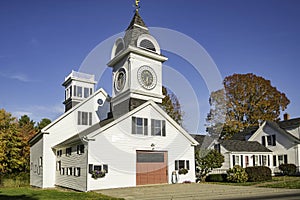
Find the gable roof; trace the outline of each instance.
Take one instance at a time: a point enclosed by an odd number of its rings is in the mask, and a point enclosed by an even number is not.
[[[285,129],[293,129],[299,127],[300,127],[300,118],[296,118],[287,120],[281,121],[279,121],[278,124],[280,127],[280,128]]]
[[[53,121],[45,127],[29,140],[29,144],[32,145],[41,139],[41,135],[46,134],[48,134],[47,130],[56,124],[64,118],[70,114],[76,109],[82,106],[83,105],[92,98],[99,94],[99,93],[103,93],[106,98],[109,96],[103,88],[100,88],[90,96],[89,97],[85,99],[81,102],[73,107]]]
[[[213,143],[215,140],[211,137],[209,135],[205,135],[191,134],[192,137],[199,143],[196,148],[197,149],[206,149],[210,147]]]
[[[247,141],[248,137],[249,138],[258,130],[259,126],[251,126],[253,127],[249,127],[240,132],[237,133],[233,135],[230,139],[230,140],[234,140]]]
[[[267,148],[259,143],[260,142],[253,141],[249,141],[231,140],[224,140],[220,142],[220,143],[226,150],[234,152],[273,152]]]
[[[111,118],[104,122],[102,121],[93,125],[70,138],[55,146],[59,146],[60,144],[67,143],[70,141],[68,140],[73,140],[76,138],[83,138],[88,141],[92,139],[96,136],[103,133],[106,130],[126,119],[134,114],[139,111],[148,106],[151,106],[158,112],[170,123],[182,134],[191,142],[191,145],[196,146],[199,144],[192,136],[188,133],[174,120],[159,106],[153,101],[152,100],[148,100],[148,101],[138,107],[127,113],[116,119]]]

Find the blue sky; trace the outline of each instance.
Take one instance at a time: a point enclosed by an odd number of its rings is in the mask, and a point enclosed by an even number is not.
[[[0,36],[0,107],[12,113],[16,116],[27,114],[36,122],[45,117],[53,120],[63,112],[64,89],[61,85],[65,77],[73,70],[78,70],[82,62],[92,49],[104,40],[126,29],[133,15],[133,0],[117,0],[113,1],[93,0],[1,0],[0,5],[0,23],[1,27]],[[216,64],[223,78],[234,73],[247,73],[251,72],[270,80],[273,86],[287,95],[291,102],[286,111],[293,117],[300,117],[300,95],[297,82],[300,72],[300,1],[296,0],[169,0],[160,1],[141,0],[140,13],[147,26],[168,28],[185,34],[194,39],[205,48]],[[204,132],[204,119],[208,110],[208,99],[209,93],[202,79],[193,77],[193,72],[186,61],[177,57],[171,53],[165,52],[169,59],[165,64],[181,72],[188,80],[201,89],[197,94],[200,107],[200,126],[196,129],[192,127],[186,122],[186,128],[192,132]],[[109,68],[98,87],[104,87],[110,94],[110,73]],[[186,111],[187,121],[191,115]],[[189,110],[188,105],[184,105],[183,109]],[[99,59],[107,59],[99,55]],[[186,98],[179,96],[179,100]]]

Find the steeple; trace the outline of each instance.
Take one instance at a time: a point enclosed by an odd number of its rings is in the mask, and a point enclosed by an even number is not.
[[[135,13],[126,31],[124,38],[125,47],[127,47],[130,45],[136,47],[137,47],[137,40],[140,35],[145,34],[149,34],[149,32],[148,28],[145,24],[139,13],[137,9],[136,8]]]

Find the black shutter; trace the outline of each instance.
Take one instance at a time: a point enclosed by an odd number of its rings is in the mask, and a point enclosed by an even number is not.
[[[189,160],[186,160],[186,169],[189,170],[190,170]]]
[[[175,160],[175,170],[178,170],[179,166],[178,168],[179,164],[179,161],[177,160]]]
[[[243,167],[243,155],[240,156],[241,162],[241,167]]]
[[[154,132],[154,126],[155,120],[153,119],[151,119],[151,135],[154,136],[155,135]]]
[[[148,135],[148,119],[146,118],[144,118],[144,125],[143,123],[144,127],[144,135]]]
[[[166,125],[165,120],[162,120],[162,136],[166,136]]]
[[[253,165],[254,167],[256,163],[255,162],[255,155],[251,156],[253,157]]]
[[[275,146],[276,146],[276,135],[272,135],[272,145]]]
[[[284,164],[287,164],[288,162],[288,158],[286,154],[284,156]]]
[[[235,165],[235,155],[232,155],[233,165],[234,167]]]
[[[273,155],[273,166],[276,166],[277,165],[276,158],[277,158],[276,155]]]
[[[132,117],[132,134],[136,134],[136,117]]]
[[[270,166],[270,156],[269,154],[267,160],[268,158],[268,166]]]
[[[265,136],[262,136],[262,145],[265,146],[266,146]]]
[[[107,174],[108,172],[108,165],[104,164],[103,167],[103,171],[104,169]]]
[[[93,170],[93,164],[89,164],[89,174],[92,174]]]

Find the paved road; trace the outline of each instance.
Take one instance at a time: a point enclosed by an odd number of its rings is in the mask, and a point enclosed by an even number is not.
[[[211,199],[234,200],[243,199],[248,200],[252,200],[264,199],[268,200],[279,199],[300,200],[300,189],[287,189],[271,188],[267,188],[248,186],[230,186],[226,185],[206,184],[175,184],[173,185],[162,185],[144,186],[129,188],[125,188],[102,190],[96,191],[109,196],[125,198],[127,200],[132,200],[136,199],[141,200],[178,200],[183,199],[188,200]]]

